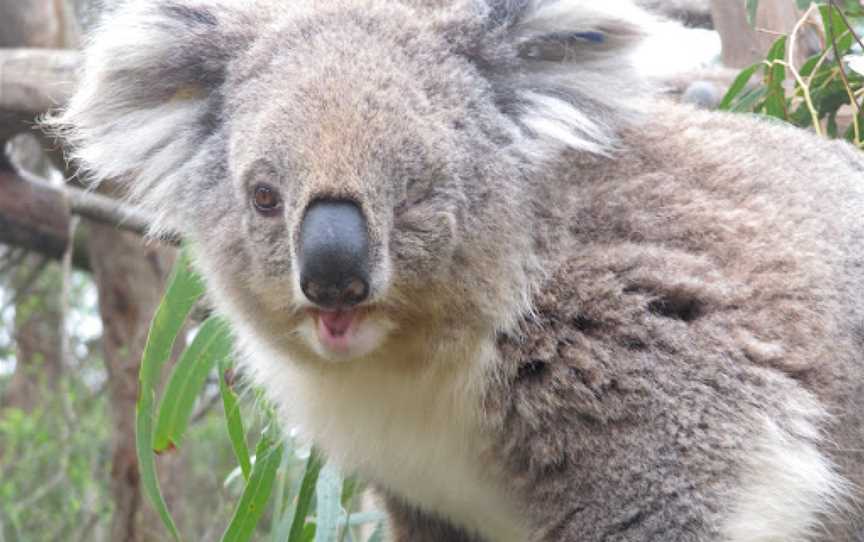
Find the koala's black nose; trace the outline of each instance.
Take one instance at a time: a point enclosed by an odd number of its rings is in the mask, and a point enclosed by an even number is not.
[[[369,240],[366,220],[358,205],[350,201],[338,200],[319,200],[312,203],[306,211],[300,226],[298,256],[301,288],[306,297],[315,304],[327,308],[337,308],[355,305],[368,298],[370,287]]]

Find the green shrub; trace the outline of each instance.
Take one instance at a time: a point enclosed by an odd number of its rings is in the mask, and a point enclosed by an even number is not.
[[[842,137],[860,148],[864,145],[864,116],[861,111],[864,100],[864,47],[857,30],[864,17],[864,9],[857,0],[814,2],[807,0],[796,0],[799,7],[820,12],[822,22],[823,50],[810,58],[798,69],[788,61],[790,49],[795,48],[801,25],[789,36],[783,36],[774,43],[765,60],[743,70],[730,88],[720,105],[720,109],[761,114],[788,122],[801,127],[810,127],[818,134],[834,138]],[[752,19],[758,4],[758,0],[747,0],[748,8]],[[756,85],[749,84],[756,74],[762,75]]]

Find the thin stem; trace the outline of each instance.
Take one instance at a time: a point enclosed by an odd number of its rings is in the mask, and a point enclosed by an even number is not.
[[[853,123],[854,141],[855,145],[860,147],[861,141],[860,121],[859,120],[861,109],[856,99],[846,72],[844,65],[844,60],[841,55],[837,41],[836,32],[834,26],[833,16],[831,12],[836,9],[838,13],[843,14],[839,7],[835,5],[835,0],[829,0],[829,4],[828,27],[834,55],[837,61],[839,72],[853,109]],[[852,29],[845,17],[843,17],[844,22],[853,34]]]
[[[770,67],[776,64],[784,66],[790,70],[801,88],[806,104],[812,120],[814,129],[819,136],[825,136],[819,121],[818,111],[816,109],[811,96],[810,91],[800,74],[791,66],[787,62],[779,60],[769,61],[763,63]]]
[[[781,64],[786,66],[793,75],[801,89],[816,132],[820,136],[824,135],[821,126],[818,113],[813,103],[808,83],[804,81],[798,70],[794,65],[795,51],[797,43],[797,38],[804,24],[810,17],[813,12],[816,8],[815,3],[811,5],[804,14],[798,21],[789,37],[788,58],[788,62]],[[779,60],[774,62],[780,63]]]

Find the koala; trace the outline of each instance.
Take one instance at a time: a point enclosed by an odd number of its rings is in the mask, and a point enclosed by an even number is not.
[[[142,0],[118,5],[88,46],[79,90],[53,121],[94,183],[113,178],[153,217],[152,235],[176,231],[189,241],[217,311],[232,323],[244,369],[275,403],[287,425],[298,427],[346,472],[358,473],[377,487],[390,512],[392,539],[398,542],[575,542],[626,541],[787,542],[864,540],[860,490],[864,477],[864,160],[855,148],[770,121],[666,103],[640,82],[629,53],[652,28],[653,18],[628,1],[544,0],[385,1]]]

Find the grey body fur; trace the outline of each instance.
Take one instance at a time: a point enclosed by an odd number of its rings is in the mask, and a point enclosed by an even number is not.
[[[864,159],[848,145],[821,141],[793,128],[653,101],[626,63],[626,53],[651,19],[626,1],[506,2],[451,4],[411,2],[269,2],[214,0],[149,0],[121,6],[90,45],[82,87],[66,111],[55,120],[94,179],[129,178],[132,197],[159,216],[153,233],[176,229],[191,240],[217,309],[233,322],[247,369],[293,423],[298,423],[338,463],[369,478],[388,496],[395,541],[748,541],[861,540],[860,486],[864,483]],[[369,221],[373,287],[356,353],[341,358],[321,349],[296,280],[297,225],[309,203],[324,196],[356,201]],[[251,210],[250,189],[263,181],[281,191],[285,212],[266,219]]]

